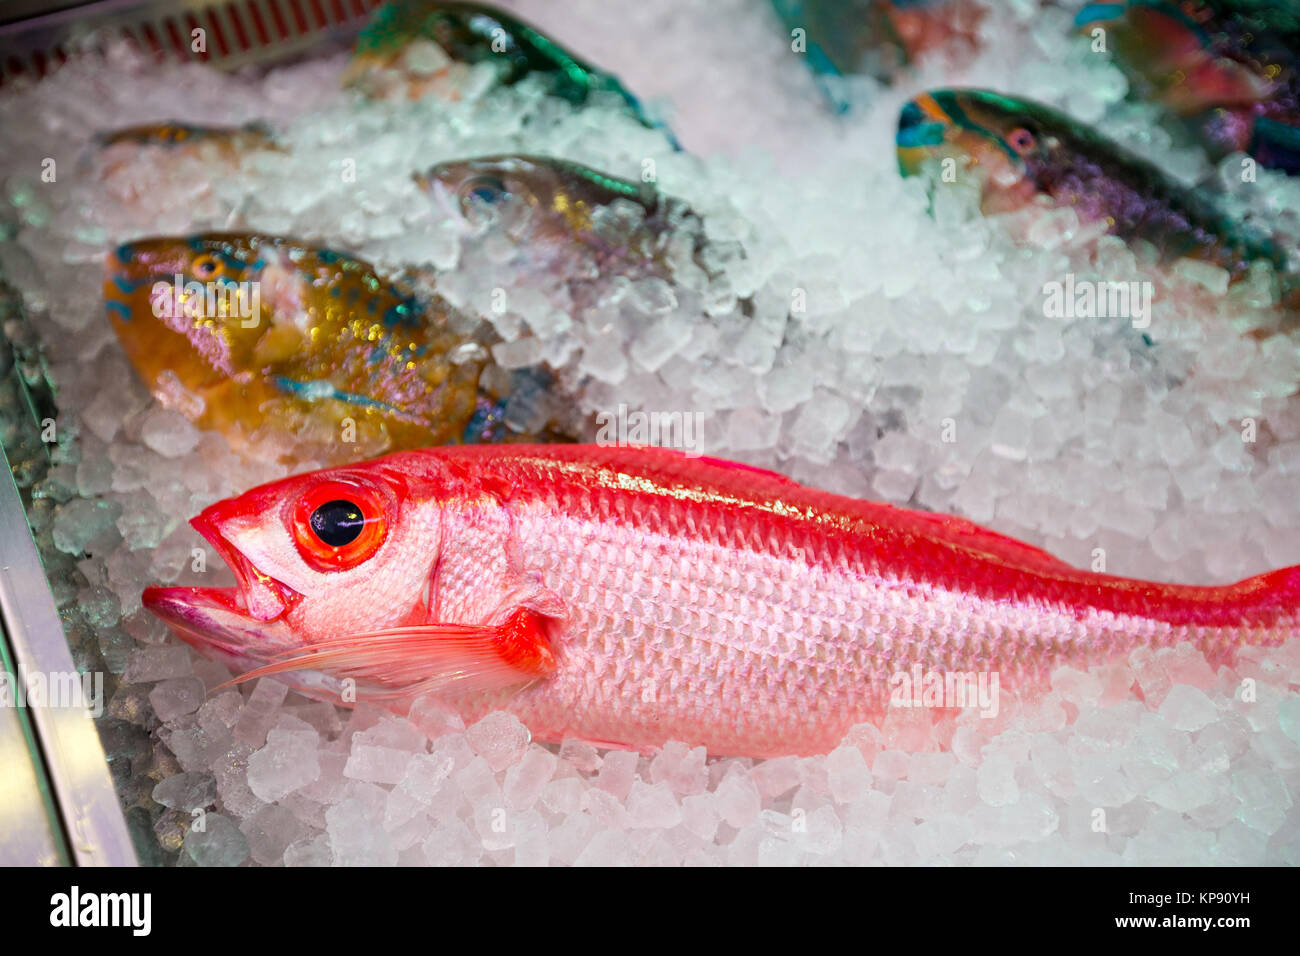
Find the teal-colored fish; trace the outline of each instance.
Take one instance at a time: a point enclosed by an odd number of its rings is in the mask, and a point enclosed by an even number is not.
[[[1212,199],[1171,179],[1157,167],[1050,107],[984,90],[935,90],[910,100],[901,110],[897,132],[897,154],[903,175],[916,175],[946,160],[981,182],[983,209],[987,212],[1011,211],[1046,197],[1055,205],[1072,207],[1083,222],[1104,224],[1107,231],[1127,241],[1146,240],[1169,262],[1188,257],[1226,269],[1231,283],[1243,279],[1256,263],[1269,263],[1278,278],[1280,306],[1293,322],[1300,311],[1300,283],[1285,252],[1274,241],[1226,215]]]
[[[450,62],[470,64],[489,62],[496,66],[500,82],[511,85],[530,75],[544,78],[549,93],[576,105],[584,105],[595,92],[616,94],[643,125],[665,131],[675,148],[680,148],[669,130],[649,116],[638,98],[625,88],[617,77],[579,58],[536,28],[503,11],[484,4],[430,0],[394,0],[379,8],[358,38],[344,80],[347,85],[365,87],[368,76],[392,70],[413,41],[424,39],[436,45]],[[425,77],[417,77],[412,91],[423,93]],[[426,75],[430,79],[438,74],[436,67]]]
[[[883,83],[892,83],[926,54],[940,50],[973,51],[985,9],[977,0],[772,0],[773,9],[791,38],[791,46],[803,55],[821,90],[837,113],[850,109],[840,78],[859,75],[869,76]]]
[[[1139,97],[1161,103],[1183,122],[1216,159],[1233,152],[1248,152],[1264,166],[1300,174],[1300,5],[1290,0],[1207,0],[1125,0],[1121,2],[1088,3],[1074,20],[1079,30],[1102,39]]]

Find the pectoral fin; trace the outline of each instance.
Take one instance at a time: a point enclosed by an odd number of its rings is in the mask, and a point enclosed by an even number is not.
[[[339,679],[352,679],[369,689],[365,695],[372,698],[395,697],[433,692],[457,694],[494,690],[528,682],[552,673],[557,665],[543,626],[544,615],[522,607],[495,625],[423,624],[382,629],[309,645],[280,655],[270,663],[238,676],[231,684],[290,671],[315,670]]]

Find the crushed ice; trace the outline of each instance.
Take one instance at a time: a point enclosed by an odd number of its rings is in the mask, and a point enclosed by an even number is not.
[[[241,458],[150,399],[117,349],[100,304],[100,259],[107,244],[145,234],[233,228],[294,235],[350,248],[389,269],[435,267],[442,292],[493,320],[503,339],[494,356],[506,368],[547,360],[564,369],[584,412],[631,407],[703,412],[703,451],[778,469],[822,488],[970,517],[1082,565],[1153,579],[1216,583],[1300,562],[1300,404],[1289,398],[1300,371],[1293,345],[1223,334],[1242,314],[1251,323],[1252,288],[1215,296],[1225,277],[1201,266],[1161,273],[1114,240],[1092,247],[1069,211],[983,220],[970,197],[949,190],[928,217],[923,188],[896,175],[891,140],[898,104],[925,85],[979,85],[1028,94],[1095,123],[1189,183],[1213,172],[1195,152],[1174,150],[1145,107],[1122,104],[1123,77],[1070,41],[1066,13],[1010,4],[985,21],[986,52],[956,75],[935,64],[896,90],[865,89],[850,123],[832,120],[765,9],[743,2],[627,4],[613,32],[598,0],[570,4],[557,37],[612,67],[644,98],[664,104],[686,154],[610,109],[574,111],[527,86],[495,92],[478,82],[461,102],[369,103],[334,93],[340,59],[311,60],[260,78],[149,64],[124,49],[70,64],[39,86],[0,96],[6,197],[22,227],[0,246],[0,271],[19,287],[46,346],[63,416],[80,453],[48,476],[54,548],[80,558],[72,595],[116,684],[102,731],[121,792],[148,858],[197,865],[281,864],[1300,863],[1300,642],[1243,655],[1216,673],[1188,648],[1149,652],[1089,672],[1059,670],[1041,698],[1005,701],[999,716],[891,714],[883,727],[861,726],[825,758],[714,759],[681,743],[652,756],[533,742],[514,718],[495,713],[470,727],[418,703],[407,720],[364,705],[350,712],[305,699],[270,680],[216,692],[229,673],[177,646],[139,606],[146,583],[219,583],[226,571],[194,564],[201,540],[184,521],[207,504],[282,474],[275,465]],[[678,257],[672,282],[599,280],[590,312],[574,317],[564,291],[498,243],[462,241],[409,179],[440,160],[511,150],[559,155],[628,177],[653,159],[661,190],[686,200],[705,223],[709,273]],[[174,118],[209,124],[269,120],[288,151],[257,155],[216,176],[207,159],[128,164],[87,177],[91,137],[104,129]],[[1122,323],[1044,318],[1041,287],[1066,273],[1157,284],[1149,344]],[[1300,206],[1300,184],[1266,172],[1248,190],[1223,166],[1218,172],[1243,214]],[[59,163],[56,188],[38,180],[46,157]],[[485,306],[497,287],[512,305],[503,315]],[[1261,425],[1257,444],[1240,441],[1247,419]],[[549,25],[542,3],[522,3],[523,12]]]

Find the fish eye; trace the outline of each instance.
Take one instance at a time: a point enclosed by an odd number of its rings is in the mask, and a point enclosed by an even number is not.
[[[323,543],[336,548],[345,546],[356,540],[364,529],[365,517],[361,507],[354,502],[344,499],[333,499],[317,507],[309,517],[309,523],[313,532]]]
[[[374,555],[386,536],[387,520],[386,503],[377,491],[358,482],[328,481],[309,490],[295,504],[293,516],[293,535],[300,553],[308,565],[319,571],[346,570],[357,566]]]
[[[1007,138],[1008,143],[1017,154],[1024,155],[1034,149],[1037,141],[1032,131],[1023,126],[1012,131]]]
[[[200,279],[210,279],[220,274],[222,270],[222,264],[216,256],[209,254],[204,254],[193,259],[192,270],[195,276]]]
[[[489,212],[490,208],[501,203],[510,195],[502,180],[494,176],[479,176],[467,181],[460,190],[460,205],[463,213],[470,218],[484,218],[484,214]]]

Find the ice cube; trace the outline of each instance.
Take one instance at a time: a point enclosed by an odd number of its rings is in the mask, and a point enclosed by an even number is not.
[[[539,747],[530,747],[521,760],[508,769],[503,786],[503,796],[507,806],[517,810],[526,810],[532,807],[552,777],[559,762],[555,755]]]
[[[308,726],[303,730],[274,729],[267,735],[266,744],[249,757],[247,779],[249,788],[263,801],[273,802],[314,781],[320,776],[321,768],[318,754],[319,734]]]
[[[831,794],[838,803],[853,803],[858,799],[870,788],[872,781],[871,772],[860,750],[853,745],[842,745],[831,752],[826,759],[829,786]]]
[[[150,693],[149,699],[160,721],[168,722],[181,715],[193,713],[198,710],[206,695],[206,689],[202,680],[194,677],[185,677],[165,680],[156,685]]]
[[[250,854],[254,861],[265,866],[276,865],[283,861],[288,863],[287,852],[290,846],[307,837],[310,831],[291,811],[284,807],[272,804],[261,808],[243,823],[242,830],[248,841]]]
[[[154,787],[152,794],[154,800],[164,806],[186,812],[211,806],[217,798],[216,780],[211,774],[199,772],[184,772],[170,776]]]
[[[1213,703],[1205,693],[1193,687],[1185,685],[1177,685],[1172,687],[1159,708],[1160,717],[1176,729],[1184,731],[1198,731],[1216,719],[1218,712]]]
[[[179,458],[194,450],[199,441],[200,433],[191,422],[178,412],[159,406],[146,416],[141,427],[141,437],[146,446],[166,458]]]
[[[275,723],[278,710],[288,693],[288,689],[285,685],[270,679],[263,678],[258,680],[245,704],[233,729],[236,739],[259,748],[266,740],[267,732]]]
[[[719,784],[715,792],[717,812],[727,824],[738,829],[756,823],[761,809],[761,796],[752,779],[741,771],[726,775]]]
[[[668,829],[677,825],[682,819],[681,810],[672,789],[667,783],[649,784],[637,780],[633,784],[627,800],[627,806],[630,826],[636,828]]]
[[[531,735],[525,725],[514,715],[503,711],[497,711],[486,716],[466,729],[466,737],[474,751],[484,758],[495,771],[503,770],[515,764],[521,759],[531,740]]]
[[[249,857],[249,845],[245,836],[229,818],[221,814],[207,813],[191,826],[185,837],[184,844],[185,852],[196,865],[207,867],[236,867]]]

